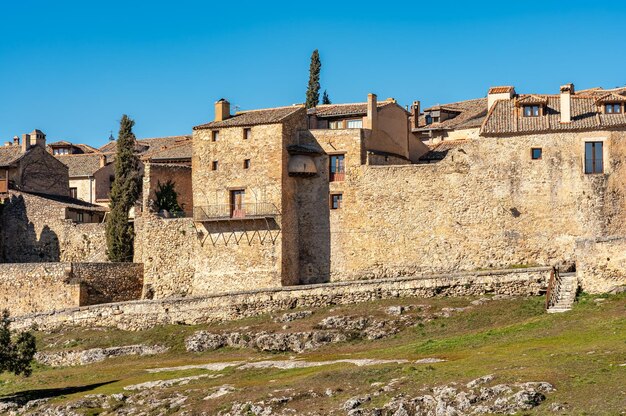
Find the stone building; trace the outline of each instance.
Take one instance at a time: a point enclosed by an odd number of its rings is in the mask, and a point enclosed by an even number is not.
[[[96,173],[112,162],[113,155],[95,151],[88,153],[80,153],[58,154],[55,157],[61,162],[68,167],[69,181],[69,191],[71,197],[90,203],[97,203],[96,194],[97,184],[96,177]]]
[[[155,297],[223,292],[229,290],[334,281],[425,275],[431,273],[562,264],[589,264],[608,247],[614,253],[626,234],[626,224],[622,213],[626,207],[626,188],[622,161],[626,156],[625,89],[574,91],[573,85],[563,86],[557,95],[517,94],[513,87],[493,87],[484,98],[428,108],[422,114],[416,101],[410,114],[392,100],[378,102],[373,94],[366,103],[322,106],[307,111],[299,105],[231,114],[227,100],[216,102],[216,120],[194,128],[192,168],[194,219],[172,220],[147,215],[138,226],[137,260],[145,263],[146,282],[154,286]],[[599,284],[590,273],[584,274],[583,288],[598,288],[624,280],[614,265],[606,264],[608,280]]]

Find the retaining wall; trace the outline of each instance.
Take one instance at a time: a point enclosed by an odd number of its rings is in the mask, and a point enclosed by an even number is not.
[[[0,264],[0,310],[8,309],[12,315],[62,309],[80,306],[140,299],[143,285],[143,268],[142,264],[122,263],[22,263]]]
[[[626,237],[611,237],[591,239],[580,239],[576,241],[576,260],[577,274],[581,288],[585,291],[591,293],[601,293],[609,291],[617,286],[626,285]]]
[[[33,314],[15,318],[14,328],[26,328],[35,324],[41,329],[49,330],[60,327],[76,326],[83,327],[112,327],[127,330],[139,330],[165,324],[196,324],[238,319],[268,313],[273,311],[304,307],[320,307],[363,302],[397,297],[467,296],[490,293],[522,296],[543,294],[551,269],[547,267],[460,273],[417,278],[401,278],[331,283],[237,292],[201,297],[135,301],[68,309],[54,312]]]

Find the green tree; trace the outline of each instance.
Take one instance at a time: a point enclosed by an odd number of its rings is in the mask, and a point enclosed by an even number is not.
[[[136,140],[132,130],[134,123],[127,115],[123,115],[120,124],[120,128],[118,137],[115,164],[115,174],[110,195],[110,211],[106,226],[107,254],[110,261],[119,262],[128,262],[133,260],[133,243],[134,235],[133,226],[129,222],[129,212],[139,197],[140,189],[139,161],[134,152]]]
[[[12,334],[10,327],[9,313],[5,308],[0,318],[0,374],[4,372],[11,372],[17,375],[22,374],[26,376],[30,376],[32,372],[31,363],[36,352],[36,343],[35,338],[30,332],[20,332],[16,334]]]
[[[309,79],[308,86],[306,94],[306,108],[313,108],[319,104],[320,76],[321,67],[321,63],[318,50],[317,49],[313,51],[311,57]]]
[[[322,98],[322,104],[332,104],[332,103],[328,95],[326,90],[325,89]]]
[[[157,184],[157,188],[155,191],[156,199],[155,204],[158,211],[165,210],[174,216],[178,215],[183,211],[177,200],[177,193],[175,189],[175,183],[171,180],[166,181],[163,185],[159,180]]]

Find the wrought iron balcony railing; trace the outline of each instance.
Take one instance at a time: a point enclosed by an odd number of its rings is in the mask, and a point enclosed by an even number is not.
[[[279,216],[280,212],[274,203],[244,203],[242,204],[218,204],[202,206],[195,206],[193,211],[194,221],[203,222],[229,220],[240,220],[260,218],[269,218]]]

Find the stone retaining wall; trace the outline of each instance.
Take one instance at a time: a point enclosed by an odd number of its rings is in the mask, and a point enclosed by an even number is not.
[[[43,311],[58,310],[74,307],[101,303],[126,301],[140,298],[143,284],[143,268],[142,264],[122,263],[22,263],[0,264],[0,310],[8,309],[13,316],[17,315]]]
[[[331,283],[237,292],[201,297],[135,301],[68,309],[60,311],[27,315],[15,318],[14,328],[27,328],[34,324],[45,330],[70,326],[89,327],[93,326],[118,328],[126,330],[139,330],[165,324],[198,324],[243,318],[281,310],[302,307],[317,307],[364,302],[380,299],[400,297],[466,296],[490,293],[522,296],[542,294],[551,269],[547,267],[459,273],[418,278],[401,278]]]
[[[585,239],[576,240],[576,260],[577,274],[581,288],[585,291],[591,293],[601,293],[609,291],[617,286],[626,285],[626,237],[606,237],[608,238]]]

